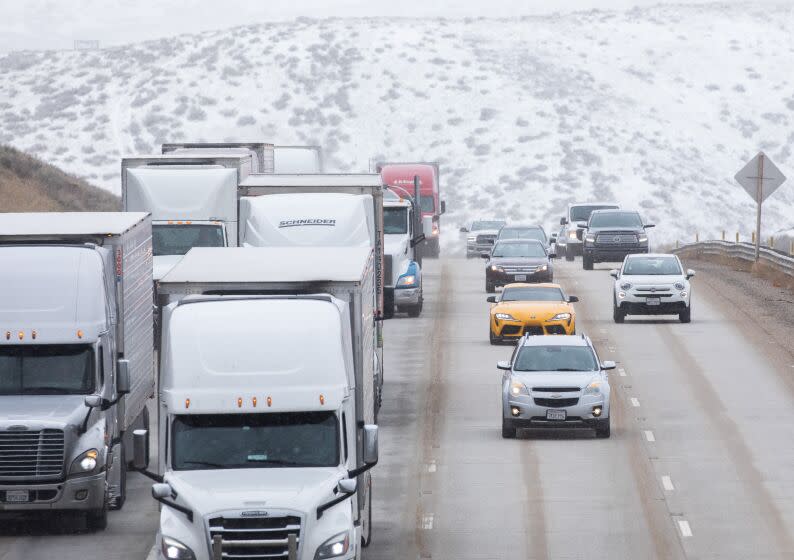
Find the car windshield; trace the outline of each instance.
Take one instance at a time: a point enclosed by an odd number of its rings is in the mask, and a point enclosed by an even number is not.
[[[492,257],[506,257],[531,258],[536,257],[538,258],[546,256],[545,250],[542,244],[536,241],[528,242],[498,242],[492,252]]]
[[[21,345],[19,346],[0,346],[0,395],[54,394],[89,394],[95,391],[95,382],[94,352],[90,345]]]
[[[220,224],[154,224],[152,228],[152,244],[154,256],[175,255],[184,255],[193,247],[225,247],[223,229]]]
[[[614,209],[619,208],[615,205],[587,205],[583,206],[573,206],[570,210],[570,221],[573,222],[589,220],[591,214],[594,210],[607,209]]]
[[[593,214],[590,219],[589,227],[594,227],[598,228],[609,227],[641,228],[643,224],[639,214],[631,212],[606,212]]]
[[[521,287],[506,287],[503,291],[500,301],[555,301],[557,302],[566,301],[561,289],[554,287]]]
[[[544,231],[539,228],[523,228],[503,227],[499,234],[499,239],[510,240],[537,240],[545,243],[547,240]]]
[[[408,231],[408,211],[407,207],[386,207],[383,209],[384,229],[384,234],[406,234]]]
[[[339,464],[339,423],[334,412],[304,412],[298,413],[199,415],[179,415],[174,418],[172,426],[172,462],[174,470],[187,470],[334,466]]]
[[[498,221],[494,220],[490,221],[474,221],[469,231],[490,230],[497,230],[504,226],[505,222],[503,221]]]
[[[593,351],[587,346],[550,346],[525,346],[520,349],[513,368],[515,371],[532,372],[596,371],[599,367]]]
[[[682,271],[678,261],[675,257],[649,257],[637,258],[635,257],[627,259],[623,271],[623,275],[681,275]]]
[[[431,213],[435,211],[435,207],[434,198],[432,195],[424,196],[426,195],[420,195],[420,208],[422,212],[427,213]]]

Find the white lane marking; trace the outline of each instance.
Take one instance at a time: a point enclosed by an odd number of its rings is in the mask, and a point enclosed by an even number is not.
[[[652,431],[648,430],[644,431],[644,432],[647,442],[655,442],[655,437]]]
[[[435,461],[431,461],[428,465],[428,472],[432,473],[436,472],[437,468],[436,462]]]
[[[615,349],[617,348],[609,346],[609,351],[614,353],[617,350]]]
[[[679,528],[683,537],[692,537],[693,535],[690,525],[687,520],[679,520],[678,522]]]
[[[426,530],[432,530],[434,521],[434,514],[427,514],[422,517],[421,524],[421,529]]]
[[[627,376],[626,375],[626,372],[624,368],[618,368],[618,374],[623,377]]]
[[[600,329],[599,329],[602,334],[605,334],[607,332],[606,329],[602,328]]]
[[[665,490],[668,491],[672,491],[675,489],[670,476],[666,475],[665,475],[661,477],[662,484]]]
[[[636,407],[640,407],[640,403],[638,399],[633,397],[629,400],[631,400],[632,406]]]

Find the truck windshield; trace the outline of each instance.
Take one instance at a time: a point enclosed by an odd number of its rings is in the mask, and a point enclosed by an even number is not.
[[[383,209],[384,227],[384,234],[404,234],[408,233],[407,207],[386,207]]]
[[[225,246],[222,224],[154,224],[152,228],[153,256],[176,255],[184,255],[193,247],[221,247]]]
[[[420,207],[422,212],[427,213],[433,213],[435,210],[434,198],[432,195],[428,196],[422,195],[420,193]]]
[[[334,412],[203,415],[177,415],[172,423],[172,463],[174,470],[307,467],[336,466],[339,462],[339,422]]]
[[[0,346],[0,395],[44,395],[89,394],[95,391],[94,351],[90,345],[27,345],[23,346]]]
[[[600,228],[606,227],[641,228],[643,224],[639,215],[632,212],[606,212],[592,215],[590,220],[589,227]]]
[[[570,221],[573,222],[589,220],[591,214],[594,210],[607,209],[617,209],[618,207],[614,205],[587,205],[583,206],[573,206],[570,210]]]
[[[594,352],[587,346],[524,346],[520,351],[513,366],[515,371],[527,372],[584,371],[594,371],[598,369]]]

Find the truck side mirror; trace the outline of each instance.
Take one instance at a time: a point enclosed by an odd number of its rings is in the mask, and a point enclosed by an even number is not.
[[[560,220],[560,225],[567,225],[568,221],[567,218],[563,217],[561,217]]]
[[[643,227],[647,229],[647,228],[651,228],[655,227],[655,224],[649,223],[651,224],[645,224]]]
[[[495,296],[489,296],[486,301],[489,303],[497,303],[496,298]]]
[[[364,426],[363,433],[363,460],[365,464],[374,464],[378,462],[378,425],[369,424]]]
[[[508,371],[511,370],[511,365],[509,361],[501,361],[497,362],[497,369],[504,370]]]
[[[581,229],[585,229],[588,227],[588,223],[585,221],[581,221],[577,222],[577,228]]]
[[[445,200],[441,200],[440,203],[440,214],[444,214],[446,211],[446,209]]]
[[[469,231],[469,229],[468,228],[464,226],[459,229],[459,232],[464,233],[468,233]]]
[[[356,492],[357,488],[357,479],[346,478],[339,481],[337,487],[338,491],[343,494],[352,494]]]
[[[129,394],[130,390],[129,360],[123,359],[119,359],[117,363],[117,369],[116,390],[119,395]]]
[[[84,403],[86,407],[91,408],[99,408],[102,404],[102,397],[98,395],[87,395],[84,399]]]
[[[488,253],[480,253],[480,257],[484,259],[488,259],[490,258],[490,254]]]
[[[173,490],[171,486],[167,483],[157,483],[152,485],[152,496],[155,500],[159,500],[169,498],[173,496]]]
[[[147,468],[149,463],[149,444],[148,431],[144,429],[138,429],[133,431],[133,464],[136,470],[143,470]]]

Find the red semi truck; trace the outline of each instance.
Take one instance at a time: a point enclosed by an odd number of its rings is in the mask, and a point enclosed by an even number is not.
[[[403,190],[413,194],[415,176],[419,176],[420,186],[420,205],[423,222],[428,218],[432,219],[432,224],[429,236],[426,229],[426,256],[438,257],[440,253],[439,237],[440,233],[440,215],[445,212],[445,201],[440,199],[439,165],[435,162],[376,162],[374,171],[380,173],[384,184],[389,187],[398,187],[395,191],[399,193]]]

